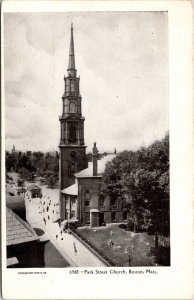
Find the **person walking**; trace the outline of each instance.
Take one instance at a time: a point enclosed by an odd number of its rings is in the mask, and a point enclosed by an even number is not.
[[[75,242],[73,242],[73,244],[75,256],[77,255],[77,250]]]
[[[129,256],[128,261],[130,267],[131,265],[131,256],[129,252]]]

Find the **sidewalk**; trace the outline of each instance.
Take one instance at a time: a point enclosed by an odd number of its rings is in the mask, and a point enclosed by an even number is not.
[[[25,196],[26,212],[26,216],[28,221],[33,227],[35,226],[43,229],[49,239],[61,254],[69,263],[72,267],[98,267],[105,266],[99,258],[98,258],[92,253],[79,241],[71,234],[65,233],[56,221],[55,223],[56,218],[59,210],[58,199],[51,199],[44,189],[42,198],[33,198],[32,200],[28,191]]]

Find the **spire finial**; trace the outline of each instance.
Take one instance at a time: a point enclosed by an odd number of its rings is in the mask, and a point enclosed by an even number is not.
[[[69,61],[68,70],[75,70],[75,62],[74,49],[74,45],[73,30],[73,23],[71,23],[71,31],[70,44],[69,57]]]

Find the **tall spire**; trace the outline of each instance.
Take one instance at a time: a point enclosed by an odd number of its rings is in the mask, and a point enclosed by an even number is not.
[[[74,46],[73,31],[73,22],[71,25],[71,31],[70,44],[69,57],[69,61],[68,70],[75,70],[75,61],[74,50]]]

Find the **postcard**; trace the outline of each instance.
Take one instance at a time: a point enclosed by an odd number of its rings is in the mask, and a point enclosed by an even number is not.
[[[4,1],[2,7],[2,196],[2,294],[5,299],[192,299],[193,291],[193,99],[193,41],[192,4],[187,1]]]

